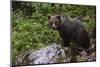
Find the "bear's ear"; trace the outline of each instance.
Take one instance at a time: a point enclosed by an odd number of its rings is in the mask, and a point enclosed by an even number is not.
[[[48,16],[48,19],[52,18],[50,17],[52,16]]]
[[[55,17],[58,19],[61,20],[61,16],[59,15]]]

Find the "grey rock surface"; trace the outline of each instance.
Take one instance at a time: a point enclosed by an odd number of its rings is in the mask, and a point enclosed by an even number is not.
[[[47,47],[36,51],[31,53],[30,54],[27,58],[29,62],[27,63],[32,64],[44,64],[57,63],[66,62],[70,62],[70,58],[66,58],[65,50],[59,45],[58,45],[55,43],[51,44],[53,45],[47,46]],[[68,50],[68,49],[67,48],[67,50]]]
[[[66,62],[70,62],[71,58],[70,56],[71,52],[70,54],[70,49],[66,47],[67,48],[64,48],[59,45],[55,43],[53,43],[53,44],[44,48],[42,48],[33,52],[31,52],[25,55],[22,61],[21,59],[20,62],[18,59],[16,64],[45,64],[58,63]]]
[[[49,64],[58,63],[62,63],[73,62],[73,59],[76,60],[74,62],[87,61],[95,61],[96,59],[96,55],[95,51],[94,51],[89,54],[85,51],[81,51],[80,54],[76,54],[78,55],[74,54],[76,53],[72,54],[74,50],[72,52],[72,49],[67,47],[62,47],[62,46],[55,43],[50,44],[49,46],[39,49],[38,50],[29,52],[24,55],[22,56],[24,57],[19,57],[16,61],[16,65],[28,65],[33,64],[31,65],[40,64]]]

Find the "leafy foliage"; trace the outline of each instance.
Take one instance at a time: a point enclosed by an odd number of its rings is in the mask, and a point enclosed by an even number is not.
[[[85,11],[84,13],[85,13],[84,21],[86,22],[86,25],[85,25],[88,31],[90,31],[95,27],[96,21],[96,17],[95,19],[96,15],[96,7],[94,6],[78,5],[71,5],[61,4],[47,3],[43,3],[27,2],[13,1],[12,6],[12,10],[13,8],[12,13],[12,47],[13,61],[15,64],[16,57],[21,54],[26,52],[26,51],[38,49],[42,47],[46,46],[50,43],[52,42],[61,43],[61,39],[57,31],[51,30],[53,29],[48,28],[48,16],[54,14],[59,14],[68,15],[72,17],[73,18],[78,16],[81,15],[82,12]]]

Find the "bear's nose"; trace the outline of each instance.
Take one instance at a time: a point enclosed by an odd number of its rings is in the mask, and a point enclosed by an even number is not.
[[[55,29],[56,26],[53,22],[52,27],[54,27]]]
[[[56,26],[53,22],[52,27],[54,29],[56,29]]]

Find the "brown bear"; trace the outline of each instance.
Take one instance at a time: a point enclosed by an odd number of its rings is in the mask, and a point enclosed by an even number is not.
[[[52,15],[54,16],[49,16],[48,19],[49,26],[55,30],[58,30],[60,35],[63,40],[63,45],[61,46],[67,47],[65,46],[69,46],[70,41],[72,41],[77,44],[78,47],[81,47],[85,49],[89,49],[90,43],[90,39],[87,31],[81,21],[78,19],[71,20],[69,17],[61,15]]]

